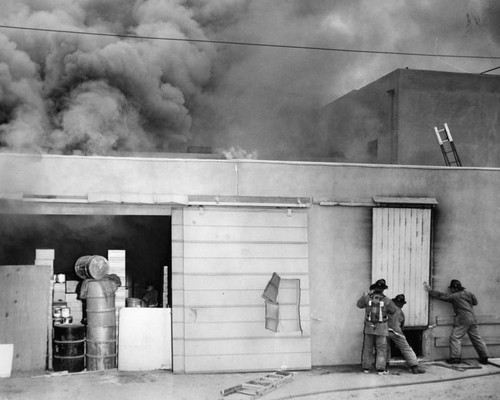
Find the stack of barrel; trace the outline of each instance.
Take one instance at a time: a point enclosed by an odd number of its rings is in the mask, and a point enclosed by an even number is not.
[[[80,297],[85,301],[86,305],[85,309],[86,313],[86,367],[88,371],[95,371],[116,368],[116,358],[117,360],[115,294],[114,293],[120,284],[108,279],[109,264],[105,257],[97,255],[87,255],[79,258],[75,264],[75,270],[78,276],[84,280],[81,287]]]

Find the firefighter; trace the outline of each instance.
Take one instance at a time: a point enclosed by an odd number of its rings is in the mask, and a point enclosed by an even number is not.
[[[387,320],[389,315],[394,314],[398,309],[391,299],[386,297],[383,292],[388,288],[384,279],[380,279],[371,285],[369,292],[364,292],[357,302],[357,308],[365,309],[364,334],[364,338],[362,350],[362,361],[361,361],[363,372],[368,373],[375,362],[375,367],[379,375],[383,375],[387,374],[386,363],[387,348],[388,326]],[[374,363],[374,348],[376,353]]]
[[[405,320],[405,316],[402,309],[406,303],[404,294],[399,294],[394,298],[392,300],[397,307],[397,311],[394,315],[389,314],[388,319],[389,340],[387,347],[387,365],[388,367],[391,357],[391,340],[401,352],[403,357],[413,373],[416,374],[426,373],[423,369],[418,366],[418,361],[415,353],[408,343],[402,330]]]
[[[452,279],[449,286],[450,293],[445,293],[434,290],[429,286],[427,282],[424,282],[424,288],[428,291],[430,296],[452,304],[455,315],[453,330],[450,336],[450,358],[445,361],[451,364],[457,364],[461,363],[461,347],[462,339],[467,333],[479,357],[480,364],[488,364],[488,351],[485,343],[478,331],[477,322],[473,309],[478,303],[475,295],[470,292],[466,291],[459,280]]]

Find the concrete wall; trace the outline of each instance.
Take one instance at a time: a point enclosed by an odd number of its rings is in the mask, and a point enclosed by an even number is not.
[[[330,144],[345,155],[344,161],[353,162],[370,162],[412,165],[445,165],[434,131],[434,127],[443,128],[444,123],[448,123],[463,165],[479,167],[500,167],[500,77],[493,75],[485,75],[404,69],[398,69],[362,88],[334,101],[323,108],[320,114],[320,129],[325,130],[330,134]],[[370,153],[368,143],[378,139],[378,154],[376,158]]]
[[[435,288],[445,290],[452,278],[456,278],[477,295],[479,302],[476,312],[486,324],[480,326],[480,333],[499,344],[498,333],[500,292],[498,288],[500,281],[500,247],[498,243],[500,170],[493,169],[340,164],[292,163],[246,160],[172,160],[47,156],[37,157],[2,154],[0,158],[0,193],[21,193],[83,196],[91,192],[165,193],[203,195],[311,197],[313,204],[309,209],[309,252],[312,365],[359,363],[363,314],[355,305],[357,298],[371,284],[371,200],[373,196],[433,197],[439,202],[434,214],[433,269]],[[447,347],[434,348],[435,338],[446,338],[452,326],[442,317],[441,324],[429,330],[430,357],[442,358],[447,356]],[[431,304],[431,325],[435,325],[437,317],[452,316],[451,306],[434,300]],[[335,205],[325,206],[319,204],[320,200],[348,202],[348,206]],[[491,346],[492,355],[500,357],[500,345]],[[471,346],[464,348],[464,356],[475,355]]]

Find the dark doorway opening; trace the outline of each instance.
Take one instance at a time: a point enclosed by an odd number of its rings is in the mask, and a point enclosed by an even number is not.
[[[421,329],[403,329],[403,332],[409,345],[414,351],[417,357],[421,357],[423,354],[422,346],[422,342],[423,330]],[[402,358],[402,354],[391,340],[391,354],[392,358]]]
[[[0,265],[30,265],[34,263],[36,249],[55,249],[54,274],[66,274],[67,278],[78,280],[74,267],[77,259],[85,255],[95,255],[108,256],[108,250],[125,250],[127,282],[122,282],[129,287],[129,296],[135,296],[133,288],[142,289],[149,282],[156,286],[161,300],[164,290],[171,291],[170,277],[164,282],[164,266],[171,266],[171,216],[150,216],[82,215],[45,215],[1,214],[0,219]]]

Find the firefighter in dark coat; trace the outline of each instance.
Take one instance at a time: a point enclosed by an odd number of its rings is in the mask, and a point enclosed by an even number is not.
[[[461,347],[462,339],[467,333],[479,357],[479,362],[483,364],[488,364],[488,351],[485,343],[478,331],[477,322],[473,309],[478,303],[475,295],[470,292],[466,291],[459,280],[452,279],[449,288],[451,293],[445,293],[434,290],[424,281],[424,288],[428,291],[430,296],[452,304],[455,315],[454,324],[450,339],[450,358],[446,361],[451,364],[457,364],[461,363]]]
[[[384,279],[380,279],[370,286],[370,292],[364,292],[357,302],[357,308],[365,308],[364,338],[362,352],[362,368],[365,373],[369,372],[374,363],[374,348],[376,353],[375,358],[375,368],[379,374],[387,374],[386,366],[387,338],[389,334],[387,321],[388,315],[393,314],[398,310],[392,300],[384,295],[383,291],[388,288]]]

